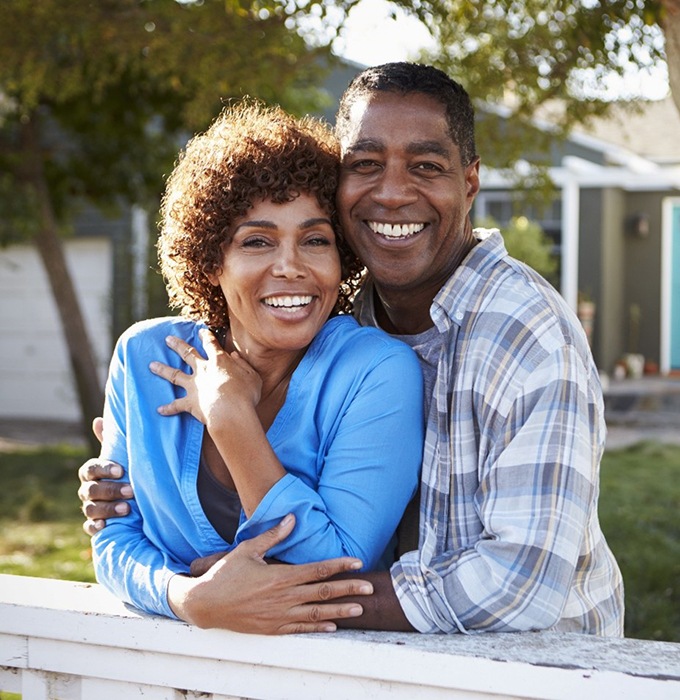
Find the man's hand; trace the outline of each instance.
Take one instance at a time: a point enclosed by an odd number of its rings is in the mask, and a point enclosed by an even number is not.
[[[280,634],[310,632],[332,632],[338,627],[333,620],[361,616],[363,607],[357,602],[335,602],[336,598],[348,596],[364,596],[372,594],[373,588],[369,582],[357,579],[329,580],[339,573],[355,571],[363,565],[357,559],[341,558],[300,565],[269,565],[264,560],[265,553],[289,535],[295,525],[294,517],[289,515],[277,526],[259,536],[240,544],[198,578],[177,575],[172,578],[168,590],[168,599],[173,610],[181,619],[205,628],[220,628],[243,632],[265,634]]]
[[[106,519],[112,517],[120,517],[129,513],[130,506],[124,501],[133,497],[133,491],[131,485],[126,483],[122,484],[104,480],[118,479],[124,474],[121,466],[111,461],[94,458],[87,461],[79,469],[78,473],[81,484],[77,493],[82,503],[82,511],[87,518],[83,525],[85,533],[92,536],[106,525]],[[92,427],[95,435],[101,443],[103,436],[103,419],[95,418]]]
[[[82,503],[82,511],[87,518],[83,525],[85,533],[92,536],[106,525],[105,519],[113,517],[120,517],[126,515],[130,509],[129,504],[124,500],[133,498],[133,490],[129,483],[119,483],[107,480],[120,478],[123,474],[123,470],[121,466],[111,461],[95,458],[87,461],[79,469],[78,473],[81,484],[77,493]]]

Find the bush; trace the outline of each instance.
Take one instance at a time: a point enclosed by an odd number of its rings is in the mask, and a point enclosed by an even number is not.
[[[553,284],[557,282],[555,278],[558,267],[557,261],[553,253],[553,244],[551,239],[547,236],[539,225],[523,216],[513,217],[506,226],[501,227],[492,219],[485,219],[477,225],[485,228],[500,228],[507,250],[511,256],[523,262],[531,267]]]

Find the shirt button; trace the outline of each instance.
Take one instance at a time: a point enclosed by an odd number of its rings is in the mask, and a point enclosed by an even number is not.
[[[459,321],[463,319],[464,315],[463,312],[459,311],[457,313],[456,311],[455,318]]]

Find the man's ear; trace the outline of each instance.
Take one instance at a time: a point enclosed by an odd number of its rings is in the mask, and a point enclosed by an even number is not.
[[[476,157],[474,161],[467,166],[465,170],[466,182],[466,196],[472,202],[478,193],[480,188],[479,170],[480,168],[480,158]]]

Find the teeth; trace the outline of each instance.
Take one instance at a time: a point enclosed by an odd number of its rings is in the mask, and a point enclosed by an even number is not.
[[[388,238],[392,238],[394,239],[407,237],[419,232],[425,227],[425,223],[397,224],[390,224],[379,222],[375,222],[369,221],[368,224],[372,231]]]
[[[311,303],[312,299],[312,296],[303,296],[296,295],[292,296],[268,297],[263,300],[266,305],[290,311],[295,311]]]

